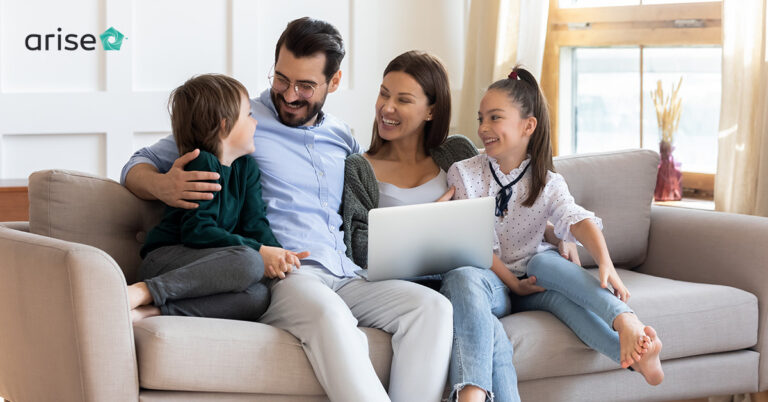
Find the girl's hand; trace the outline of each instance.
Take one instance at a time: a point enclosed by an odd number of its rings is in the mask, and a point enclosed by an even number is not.
[[[614,267],[612,266],[600,266],[599,269],[600,284],[602,288],[606,288],[609,283],[614,288],[614,295],[624,302],[628,301],[631,295],[629,291],[619,277]]]
[[[536,279],[535,275],[521,280],[518,280],[512,284],[511,290],[516,294],[520,296],[524,296],[536,293],[545,291],[546,289],[537,285],[536,284]]]
[[[561,240],[557,243],[558,249],[561,256],[579,266],[581,265],[578,253],[578,247],[576,243],[568,242]]]
[[[262,246],[259,251],[263,259],[265,276],[269,278],[276,278],[284,279],[286,273],[291,272],[293,268],[299,269],[300,265],[300,259],[307,258],[310,254],[307,250],[299,253],[276,247],[266,246]]]

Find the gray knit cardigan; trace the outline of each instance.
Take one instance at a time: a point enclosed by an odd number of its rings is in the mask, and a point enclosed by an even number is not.
[[[342,227],[346,249],[346,255],[354,261],[360,267],[367,268],[368,234],[368,212],[372,209],[377,208],[379,203],[379,195],[378,184],[372,167],[362,154],[353,154],[346,159],[345,166],[345,177],[341,211],[343,220]],[[460,135],[453,135],[448,137],[444,143],[430,151],[430,155],[438,166],[446,172],[453,163],[470,158],[478,154],[476,147],[468,138]]]

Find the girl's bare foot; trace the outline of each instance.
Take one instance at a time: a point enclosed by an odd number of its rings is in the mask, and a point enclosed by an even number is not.
[[[631,366],[634,370],[642,374],[646,380],[648,384],[656,386],[664,380],[664,374],[661,365],[659,355],[662,348],[662,343],[653,328],[649,326],[644,326],[644,332],[650,339],[650,344],[642,359]]]
[[[128,286],[126,290],[128,296],[130,309],[132,310],[140,306],[148,304],[152,302],[152,298],[147,286],[145,282],[138,282]]]
[[[158,307],[151,305],[144,305],[133,309],[130,311],[132,323],[138,321],[142,319],[154,316],[161,315],[161,311]]]
[[[648,347],[650,343],[650,337],[644,331],[644,326],[634,314],[628,312],[618,315],[614,321],[613,326],[619,333],[620,347],[620,363],[622,368],[626,368],[643,359],[643,355],[649,351]]]

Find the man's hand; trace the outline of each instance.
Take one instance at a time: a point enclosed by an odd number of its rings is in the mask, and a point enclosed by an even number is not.
[[[578,247],[576,243],[560,240],[558,243],[558,250],[561,256],[579,266],[581,265],[578,253]]]
[[[219,174],[215,172],[199,171],[185,171],[184,166],[191,161],[198,157],[200,152],[198,148],[183,155],[175,160],[171,168],[167,173],[159,175],[159,179],[154,184],[154,189],[153,194],[160,200],[170,206],[186,209],[194,209],[198,207],[197,203],[187,201],[190,200],[209,200],[213,198],[213,192],[220,191],[222,187],[217,183],[210,183],[204,181],[219,180]]]
[[[261,246],[259,253],[261,254],[264,264],[265,276],[269,278],[277,278],[284,279],[286,274],[292,271],[293,268],[300,269],[300,260],[306,258],[311,254],[307,250],[299,253],[276,247],[266,246]]]

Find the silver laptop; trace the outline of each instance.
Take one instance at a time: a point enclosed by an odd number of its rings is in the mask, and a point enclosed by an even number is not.
[[[452,269],[464,266],[472,266],[480,268],[490,268],[492,261],[492,255],[494,228],[494,197],[373,209],[368,214],[368,269],[359,271],[360,275],[371,281],[420,277],[426,275],[444,273]]]

